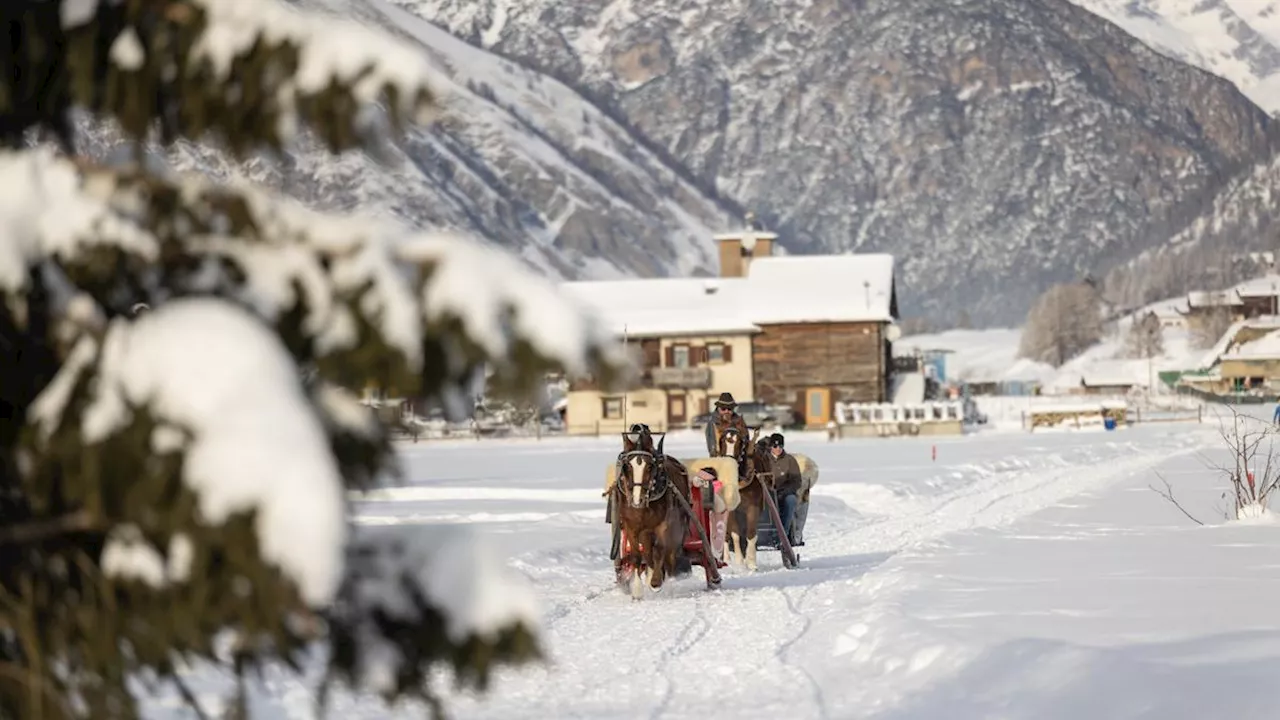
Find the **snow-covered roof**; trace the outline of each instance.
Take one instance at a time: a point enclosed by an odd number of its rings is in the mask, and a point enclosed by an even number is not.
[[[1280,329],[1280,316],[1264,316],[1256,318],[1241,320],[1233,323],[1213,347],[1209,349],[1201,359],[1200,368],[1210,368],[1217,364],[1222,357],[1230,351],[1237,335],[1245,328],[1270,329]]]
[[[1012,365],[999,374],[996,379],[1003,382],[1036,382],[1043,383],[1047,382],[1056,374],[1056,370],[1050,365],[1025,358],[1020,358]]]
[[[660,278],[569,282],[562,285],[563,289],[595,312],[615,333],[633,336],[715,334],[739,334],[759,331],[759,327],[747,317],[746,304],[750,296],[745,287],[746,281],[740,278]]]
[[[1124,387],[1136,385],[1146,387],[1151,379],[1147,360],[1095,359],[1081,362],[1073,362],[1062,368],[1057,376],[1047,384],[1048,389],[1055,391],[1064,391],[1082,386],[1095,387]]]
[[[750,262],[747,278],[753,294],[752,320],[760,323],[882,321],[893,321],[894,259],[891,254],[849,254],[829,256],[798,256],[761,258]]]
[[[743,230],[734,232],[716,234],[713,237],[716,241],[739,240],[743,241],[744,247],[753,244],[752,241],[757,239],[772,240],[778,238],[777,234],[769,231],[759,230]]]
[[[1189,373],[1181,375],[1180,382],[1191,384],[1200,383],[1208,383],[1220,381],[1222,378],[1220,365],[1202,373]]]
[[[820,322],[893,321],[893,256],[887,254],[767,257],[751,261],[746,278],[678,278],[583,281],[563,283],[562,287],[586,306],[595,310],[616,333],[637,336],[754,333],[762,324]]]
[[[1117,360],[1099,360],[1085,364],[1080,370],[1081,384],[1092,387],[1113,386],[1147,385],[1149,381],[1149,369],[1145,363],[1119,359]]]
[[[1222,360],[1269,360],[1280,359],[1280,331],[1273,331],[1259,338],[1243,343],[1222,355]]]
[[[1242,297],[1274,297],[1280,295],[1280,275],[1272,274],[1246,281],[1236,286],[1235,291]]]
[[[1244,301],[1232,290],[1221,290],[1219,291],[1195,291],[1188,293],[1187,298],[1190,307],[1229,307],[1242,305]]]
[[[1028,411],[1032,414],[1060,413],[1064,414],[1101,412],[1105,410],[1128,408],[1126,403],[1108,400],[1099,402],[1085,402],[1071,403],[1067,402],[1054,404],[1035,405]]]

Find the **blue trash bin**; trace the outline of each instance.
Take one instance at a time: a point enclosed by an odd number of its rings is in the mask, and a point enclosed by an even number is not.
[[[1104,427],[1107,431],[1111,431],[1115,430],[1117,426],[1116,419],[1113,417],[1104,417]]]

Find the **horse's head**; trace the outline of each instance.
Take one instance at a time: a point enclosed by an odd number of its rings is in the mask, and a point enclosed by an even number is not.
[[[634,508],[642,508],[662,495],[665,488],[658,465],[665,436],[654,449],[651,435],[646,432],[635,438],[628,434],[624,434],[623,451],[618,455],[616,476],[618,490],[623,494],[627,503]]]
[[[657,448],[655,448],[651,429],[645,424],[637,423],[632,425],[627,433],[624,433],[624,452],[627,451],[626,446],[626,442],[631,442],[640,449],[650,453],[661,454],[661,440]]]
[[[736,427],[731,426],[721,431],[718,443],[720,456],[731,458],[740,461],[745,460],[747,440]]]

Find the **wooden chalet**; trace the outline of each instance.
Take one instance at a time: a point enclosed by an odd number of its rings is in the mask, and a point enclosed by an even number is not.
[[[722,278],[745,277],[750,320],[760,329],[752,338],[755,398],[766,403],[790,405],[809,427],[823,427],[832,419],[835,402],[886,402],[893,370],[892,346],[898,313],[893,256],[886,254],[862,254],[772,257],[773,237],[762,238],[756,229],[717,236],[720,249]]]
[[[1213,313],[1225,313],[1234,321],[1245,320],[1280,314],[1280,275],[1267,275],[1240,284],[1230,289],[1210,292],[1200,291],[1188,293],[1186,300],[1186,309],[1177,308],[1177,312],[1188,320],[1189,325],[1194,326]]]
[[[1248,281],[1237,286],[1233,291],[1239,300],[1239,314],[1244,319],[1249,319],[1280,314],[1280,276],[1270,275]]]
[[[613,432],[626,422],[646,422],[655,427],[679,427],[707,409],[719,392],[731,392],[739,402],[752,400],[791,406],[809,427],[824,427],[833,417],[836,402],[886,402],[893,371],[891,346],[896,330],[897,307],[893,256],[885,254],[804,256],[774,256],[775,235],[749,221],[746,230],[717,236],[721,277],[582,282],[565,283],[564,288],[601,314],[613,331],[633,345],[642,374],[637,386],[622,396],[605,396],[586,379],[575,381],[570,390],[566,422],[570,432]]]

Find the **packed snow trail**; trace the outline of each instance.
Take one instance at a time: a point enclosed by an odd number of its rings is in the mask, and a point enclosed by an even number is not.
[[[605,469],[619,451],[612,439],[548,439],[541,441],[436,442],[405,446],[407,488],[390,488],[356,504],[361,523],[384,526],[477,521],[511,557],[511,564],[532,581],[543,604],[547,665],[500,672],[489,694],[480,698],[449,696],[448,707],[459,718],[695,718],[782,713],[799,718],[870,717],[903,701],[928,679],[959,668],[932,667],[943,651],[912,624],[895,621],[896,597],[904,578],[900,556],[932,548],[946,558],[946,536],[1006,525],[1075,496],[1103,490],[1203,445],[1213,435],[1209,424],[1148,426],[1107,433],[988,433],[960,438],[908,438],[827,443],[820,435],[792,434],[787,446],[816,459],[820,466],[798,570],[782,570],[779,553],[762,551],[758,573],[727,567],[721,590],[705,591],[700,570],[636,601],[614,586],[601,491]],[[281,708],[280,717],[313,717],[297,700],[305,688],[281,676],[255,698],[260,706]],[[346,697],[335,705],[333,717],[387,717],[375,701]],[[680,457],[699,453],[701,437],[687,434],[668,438],[667,450]],[[396,717],[428,717],[423,709],[399,708]]]
[[[876,569],[903,549],[921,546],[955,531],[1002,525],[1080,493],[1105,487],[1197,445],[1187,438],[1206,434],[1183,425],[1105,433],[993,435],[939,440],[909,439],[830,443],[799,435],[788,445],[818,460],[823,475],[815,489],[800,569],[783,571],[777,552],[762,552],[757,574],[729,567],[720,591],[705,592],[698,572],[636,602],[612,587],[607,528],[597,490],[615,450],[608,441],[511,447],[510,464],[533,476],[529,481],[472,480],[469,492],[503,497],[502,512],[518,507],[546,518],[503,526],[518,568],[535,583],[547,607],[546,641],[552,660],[548,667],[503,673],[490,696],[476,702],[454,699],[459,716],[479,718],[543,717],[592,718],[615,716],[690,718],[742,711],[755,715],[782,711],[793,717],[858,717],[871,713],[874,692],[857,681],[857,664],[835,657],[837,642],[873,603],[879,589],[892,585],[893,573],[877,574]],[[387,519],[388,510],[421,515],[432,505],[452,516],[465,515],[453,500],[416,506],[415,489],[402,491],[405,502],[368,503],[360,512]],[[667,447],[678,456],[695,452],[699,438],[671,436]],[[456,499],[459,487],[447,480],[431,482],[425,493]],[[477,472],[499,461],[478,459],[484,449],[457,448],[458,462],[474,457]],[[554,480],[539,476],[559,465],[575,475]],[[597,496],[586,509],[587,496],[568,496],[569,488],[589,490]],[[472,503],[469,509],[493,515],[488,503]],[[443,448],[423,448],[438,463]],[[528,490],[528,501],[521,503],[513,486]],[[932,444],[938,444],[939,461],[929,461]],[[927,665],[927,656],[903,660]],[[562,494],[552,511],[552,492]]]

